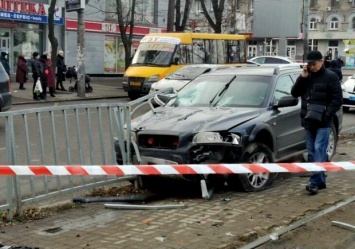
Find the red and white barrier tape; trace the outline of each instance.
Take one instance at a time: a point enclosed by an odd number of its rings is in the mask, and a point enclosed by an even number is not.
[[[234,174],[257,173],[276,173],[287,172],[291,173],[325,171],[340,171],[355,170],[355,162],[325,162],[323,163],[279,163],[257,164],[191,164],[169,165],[65,165],[61,166],[53,165],[0,165],[0,176],[11,175],[82,175],[161,175],[202,174]]]

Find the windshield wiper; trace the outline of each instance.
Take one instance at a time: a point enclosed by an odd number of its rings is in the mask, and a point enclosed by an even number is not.
[[[233,76],[233,78],[225,84],[225,85],[221,91],[217,92],[217,94],[212,98],[210,102],[209,103],[211,108],[213,102],[218,95],[218,97],[222,96],[223,93],[228,89],[230,85],[236,77],[237,76]]]

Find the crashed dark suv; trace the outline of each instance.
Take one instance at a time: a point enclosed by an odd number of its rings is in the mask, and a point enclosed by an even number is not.
[[[301,158],[306,151],[304,132],[300,120],[300,101],[292,97],[290,93],[295,80],[300,74],[300,69],[298,65],[245,67],[218,70],[198,77],[183,88],[174,96],[170,96],[165,105],[151,110],[131,121],[131,138],[135,146],[131,146],[133,164],[176,164],[263,163],[288,161],[298,157]],[[247,191],[260,191],[266,189],[272,184],[275,175],[271,173],[250,174],[223,175],[228,185]],[[342,125],[342,114],[340,110],[334,120],[328,150],[329,159],[333,157],[336,149],[337,137]],[[115,146],[118,164],[122,164],[122,155],[118,141]],[[201,179],[209,176],[189,175],[185,178]]]

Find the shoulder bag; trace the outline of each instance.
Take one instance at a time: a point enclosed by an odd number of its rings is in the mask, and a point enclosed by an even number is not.
[[[323,120],[323,116],[326,109],[326,106],[321,104],[318,104],[310,103],[312,98],[311,97],[314,92],[316,83],[313,89],[311,90],[308,98],[307,109],[305,117],[305,120],[312,121],[316,121],[320,122]]]

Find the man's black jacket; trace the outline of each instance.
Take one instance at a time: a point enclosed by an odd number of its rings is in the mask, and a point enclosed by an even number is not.
[[[301,110],[300,114],[301,118],[301,125],[308,129],[315,129],[323,127],[330,127],[333,117],[340,108],[341,108],[343,99],[342,93],[341,84],[336,74],[327,69],[323,66],[320,70],[315,73],[309,73],[309,77],[305,78],[300,75],[297,79],[291,91],[292,97],[301,97]],[[321,104],[327,106],[324,114],[322,122],[312,122],[304,119],[307,109],[307,103]]]

